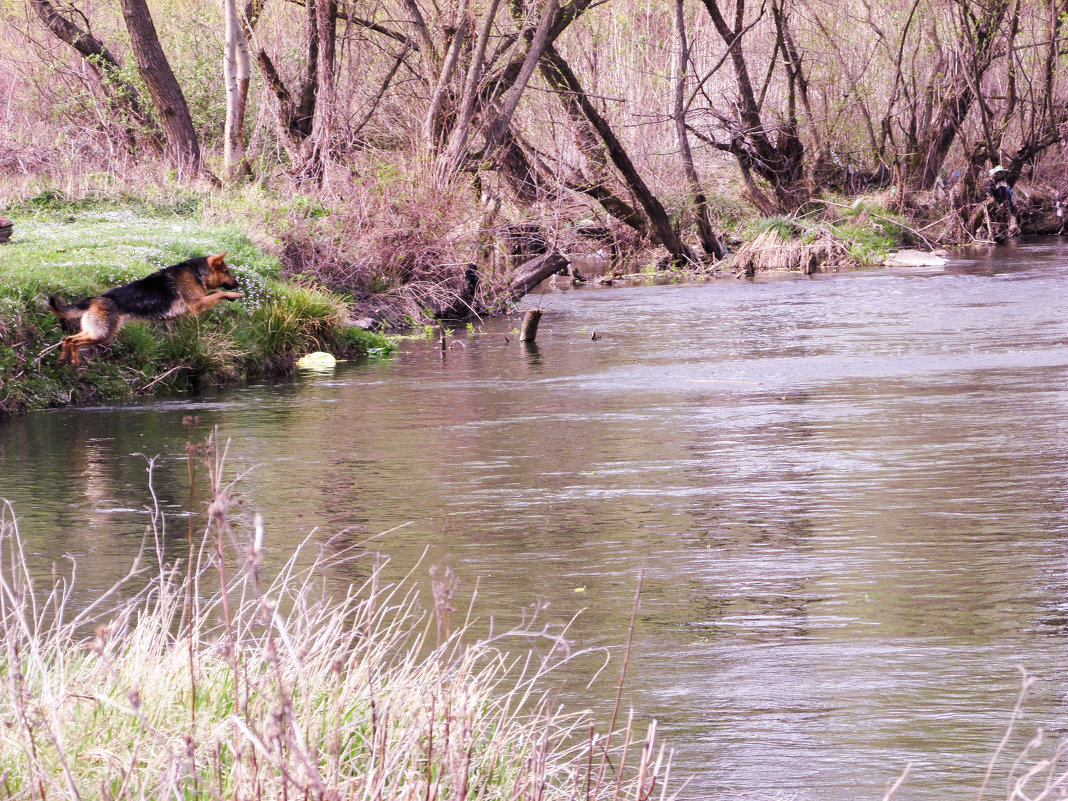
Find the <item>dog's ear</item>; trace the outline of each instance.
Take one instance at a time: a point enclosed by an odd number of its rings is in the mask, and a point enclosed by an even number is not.
[[[212,268],[217,269],[223,267],[225,264],[224,260],[226,255],[226,251],[216,256],[209,256],[208,259],[209,264]]]

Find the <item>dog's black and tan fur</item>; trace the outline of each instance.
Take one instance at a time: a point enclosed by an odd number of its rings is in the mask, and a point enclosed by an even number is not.
[[[237,281],[225,264],[223,255],[195,258],[167,267],[138,280],[112,289],[100,295],[71,304],[54,295],[48,299],[53,314],[65,319],[80,319],[80,332],[66,337],[62,343],[60,363],[68,362],[75,367],[80,367],[79,350],[91,346],[110,343],[126,320],[165,320],[202,313],[223,300],[234,300],[245,296],[241,292],[221,291],[237,289]]]

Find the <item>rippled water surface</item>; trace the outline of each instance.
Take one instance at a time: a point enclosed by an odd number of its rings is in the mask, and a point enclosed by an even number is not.
[[[180,514],[186,496],[183,415],[194,413],[232,439],[233,468],[250,471],[241,488],[245,508],[263,511],[276,559],[306,535],[346,544],[383,531],[372,547],[423,582],[431,565],[450,564],[465,602],[478,582],[477,614],[511,624],[538,604],[545,623],[562,623],[581,611],[569,634],[576,648],[609,647],[612,662],[586,687],[604,656],[578,658],[561,679],[564,703],[609,712],[639,572],[646,576],[624,699],[642,723],[654,717],[677,754],[675,776],[688,779],[685,798],[877,799],[910,762],[912,769],[898,799],[973,798],[1020,687],[1017,664],[1038,675],[1020,742],[1042,724],[1051,740],[1068,735],[1068,535],[1066,469],[1068,458],[1068,242],[1035,240],[955,259],[943,269],[859,272],[807,278],[549,292],[536,348],[505,340],[514,320],[489,321],[475,334],[459,331],[444,357],[433,341],[405,341],[396,358],[193,398],[126,406],[33,414],[0,426],[0,496],[13,501],[37,565],[73,553],[87,595],[120,575],[140,541],[146,521],[146,456],[160,455],[154,481],[165,509]],[[181,554],[184,522],[175,517],[175,556]]]

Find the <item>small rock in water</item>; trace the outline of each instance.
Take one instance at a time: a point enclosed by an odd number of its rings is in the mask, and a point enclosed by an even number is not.
[[[297,360],[296,367],[300,369],[317,370],[332,370],[336,364],[336,359],[332,354],[322,351],[309,353]]]
[[[899,251],[887,257],[884,262],[884,266],[893,267],[908,267],[941,266],[947,263],[947,259],[939,255],[911,249]]]

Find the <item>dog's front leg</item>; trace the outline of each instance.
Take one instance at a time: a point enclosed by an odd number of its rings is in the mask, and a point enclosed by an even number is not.
[[[190,304],[191,310],[193,314],[199,314],[208,310],[223,300],[236,300],[244,297],[244,293],[231,291],[214,291],[203,296]]]

